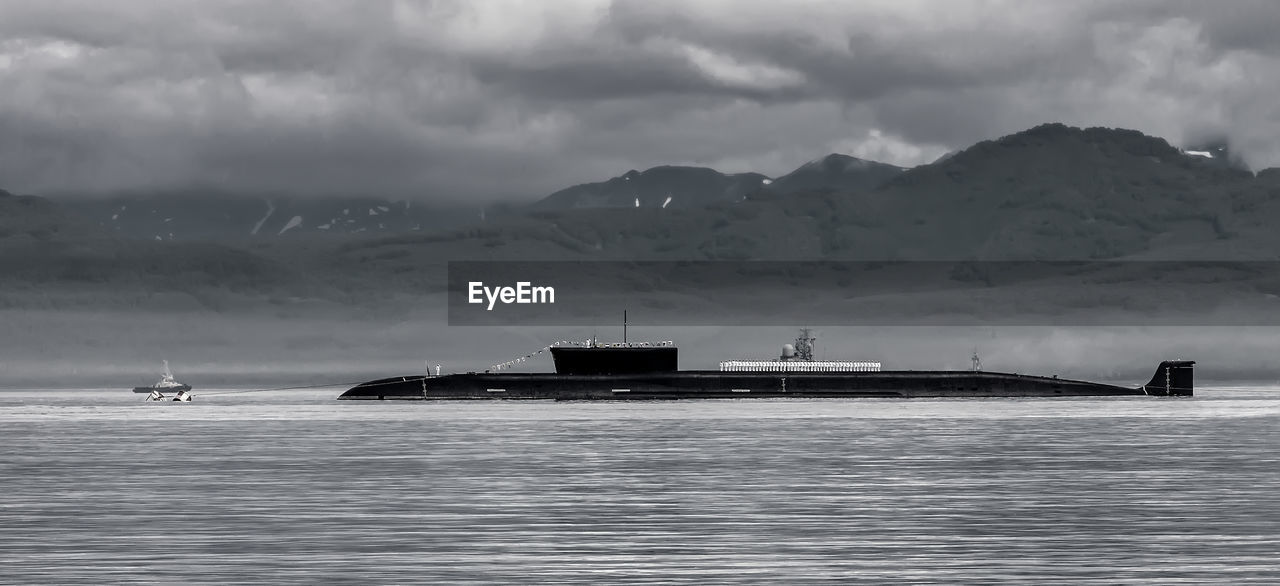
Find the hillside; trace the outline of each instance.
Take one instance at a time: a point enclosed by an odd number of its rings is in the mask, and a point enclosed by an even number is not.
[[[329,258],[328,271],[396,275],[442,259],[616,259],[645,260],[708,259],[737,260],[796,259],[1068,259],[1145,258],[1267,259],[1280,255],[1280,242],[1269,227],[1280,218],[1280,172],[1252,174],[1182,152],[1162,140],[1132,131],[1048,125],[978,144],[938,162],[899,173],[880,188],[868,191],[806,191],[786,195],[763,189],[743,200],[685,209],[607,208],[543,211],[430,234],[363,239],[339,246]]]
[[[0,246],[20,240],[44,241],[72,235],[83,235],[99,233],[89,222],[60,206],[44,198],[33,196],[19,196],[0,189]]]
[[[715,204],[674,214],[651,214],[636,210],[572,210],[486,225],[484,251],[501,251],[505,242],[536,237],[529,232],[554,227],[554,235],[579,244],[580,253],[642,258],[790,258],[949,259],[954,258],[1093,259],[1145,254],[1216,254],[1236,259],[1240,250],[1252,249],[1250,258],[1275,256],[1278,244],[1267,228],[1280,218],[1280,181],[1276,172],[1250,173],[1201,156],[1187,154],[1159,139],[1133,131],[1098,128],[1081,129],[1052,124],[974,145],[937,163],[903,171],[874,190],[810,191],[782,194],[770,189],[751,194],[745,202]]]
[[[770,182],[766,176],[756,173],[724,174],[709,168],[676,166],[659,166],[641,172],[633,170],[603,182],[580,184],[555,192],[532,205],[532,209],[541,211],[592,208],[682,208],[699,207],[714,203],[738,201]]]
[[[1081,129],[1052,124],[974,145],[941,162],[908,170],[868,195],[843,199],[836,214],[857,215],[856,221],[829,223],[829,254],[863,256],[867,250],[886,258],[1111,258],[1196,243],[1219,245],[1253,234],[1251,230],[1261,218],[1277,218],[1277,191],[1250,173],[1180,151],[1163,140],[1132,131],[1100,128]]]
[[[133,239],[196,241],[207,240],[230,241],[254,241],[281,237],[347,235],[382,233],[387,234],[438,229],[477,219],[481,208],[475,204],[424,204],[405,200],[363,196],[312,198],[301,196],[255,196],[214,192],[183,192],[177,193],[125,194],[108,197],[62,197],[57,203],[105,233]]]
[[[1280,219],[1280,172],[1273,169],[1254,174],[1173,147],[1164,140],[1125,130],[1073,128],[1051,124],[974,145],[938,162],[900,172],[875,189],[777,191],[761,188],[722,201],[725,176],[709,170],[666,170],[610,180],[648,186],[643,207],[577,207],[545,209],[457,221],[449,228],[403,232],[359,232],[306,238],[300,227],[283,232],[294,237],[253,239],[242,243],[122,238],[84,224],[61,207],[39,198],[0,197],[0,267],[7,271],[5,304],[16,307],[31,303],[55,305],[58,291],[75,289],[74,303],[139,306],[150,303],[222,310],[270,302],[285,308],[312,299],[326,306],[387,308],[442,289],[447,261],[471,259],[603,260],[936,259],[1274,259],[1280,256],[1280,239],[1273,227]],[[659,205],[663,177],[703,177],[714,189],[704,205]],[[262,219],[245,213],[230,222],[241,232]],[[271,217],[259,229],[280,232]],[[363,209],[361,219],[380,217]]]
[[[775,180],[758,173],[723,174],[710,168],[671,166],[655,167],[641,172],[633,170],[605,181],[578,185],[555,192],[532,205],[531,209],[539,211],[559,211],[598,208],[694,208],[721,203],[738,202],[761,192],[788,194],[805,191],[830,192],[864,191],[876,188],[902,172],[903,168],[840,154],[831,154],[805,164]]]
[[[301,300],[320,300],[332,305],[353,302],[342,286],[346,278],[326,279],[310,274],[294,262],[300,255],[290,254],[293,260],[270,258],[249,249],[210,242],[156,241],[118,237],[54,202],[35,196],[17,196],[0,191],[0,287],[0,308],[34,308],[65,309],[85,307],[157,310],[234,310]]]
[[[769,190],[784,194],[805,191],[865,191],[878,188],[907,169],[888,164],[864,160],[841,154],[831,154],[820,159],[809,162],[793,171],[776,179],[768,186]]]

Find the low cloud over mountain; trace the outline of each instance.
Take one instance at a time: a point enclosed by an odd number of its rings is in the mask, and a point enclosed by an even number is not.
[[[988,1],[751,3],[581,0],[550,2],[380,1],[213,3],[190,0],[61,1],[0,4],[0,183],[18,193],[96,195],[194,190],[287,196],[373,196],[392,199],[490,201],[521,198],[660,165],[704,166],[728,174],[753,172],[776,178],[826,151],[910,168],[987,137],[1016,132],[1045,120],[1134,128],[1184,145],[1221,135],[1254,170],[1279,163],[1280,45],[1271,31],[1280,11],[1274,2],[1085,2]]]

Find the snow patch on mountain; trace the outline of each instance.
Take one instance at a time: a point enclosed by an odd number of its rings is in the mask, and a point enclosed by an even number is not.
[[[285,232],[302,224],[303,218],[300,216],[293,216],[286,224],[278,233],[277,235],[281,235]]]
[[[257,235],[262,226],[271,216],[274,213],[275,209],[273,202],[267,201],[268,210],[264,216],[255,224],[250,233],[252,235]]]

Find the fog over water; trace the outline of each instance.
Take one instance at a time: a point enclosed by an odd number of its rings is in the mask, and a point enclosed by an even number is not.
[[[532,353],[558,341],[584,342],[594,336],[601,342],[622,341],[622,320],[593,327],[449,327],[438,313],[421,312],[400,318],[300,317],[199,313],[27,311],[0,311],[5,336],[0,361],[0,387],[130,387],[155,382],[163,359],[169,361],[179,379],[198,388],[219,385],[277,386],[346,383],[424,371],[426,364],[441,364],[444,372],[476,371]],[[977,351],[986,370],[1063,376],[1082,380],[1145,382],[1160,360],[1178,358],[1198,360],[1197,379],[1225,381],[1274,381],[1274,343],[1280,327],[1063,327],[1041,326],[973,327],[962,326],[846,327],[798,324],[815,328],[817,359],[879,360],[885,369],[969,369],[971,355]],[[796,338],[798,327],[693,327],[637,325],[633,314],[628,341],[674,341],[679,348],[682,369],[715,369],[722,359],[776,359],[783,345]],[[544,353],[516,366],[518,371],[552,371],[551,359]]]

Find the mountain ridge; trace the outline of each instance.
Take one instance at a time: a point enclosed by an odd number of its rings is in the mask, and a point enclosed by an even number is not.
[[[449,260],[523,259],[534,260],[829,260],[1172,259],[1280,258],[1280,239],[1273,227],[1280,219],[1280,168],[1254,174],[1187,153],[1163,140],[1134,131],[1049,124],[975,144],[944,160],[900,172],[873,190],[802,190],[784,194],[762,187],[736,200],[717,200],[702,206],[597,207],[541,210],[470,219],[433,230],[392,233],[351,233],[320,238],[270,238],[199,248],[182,247],[177,239],[141,246],[116,233],[80,223],[59,205],[31,196],[0,196],[0,262],[13,269],[9,285],[32,291],[65,283],[100,291],[170,289],[199,297],[202,287],[225,289],[237,295],[287,299],[315,297],[338,303],[371,303],[397,295],[413,296],[442,287],[439,272]],[[91,278],[72,274],[83,268]]]
[[[590,208],[616,208],[643,207],[647,208],[696,207],[724,201],[737,201],[772,181],[767,176],[757,173],[725,174],[710,168],[674,165],[662,165],[641,171],[632,170],[604,181],[579,184],[552,193],[530,205],[530,209],[541,211]]]
[[[794,170],[776,179],[768,186],[769,190],[785,194],[801,191],[823,190],[846,191],[857,191],[875,189],[907,169],[893,165],[862,159],[839,153],[833,153],[806,163]]]

